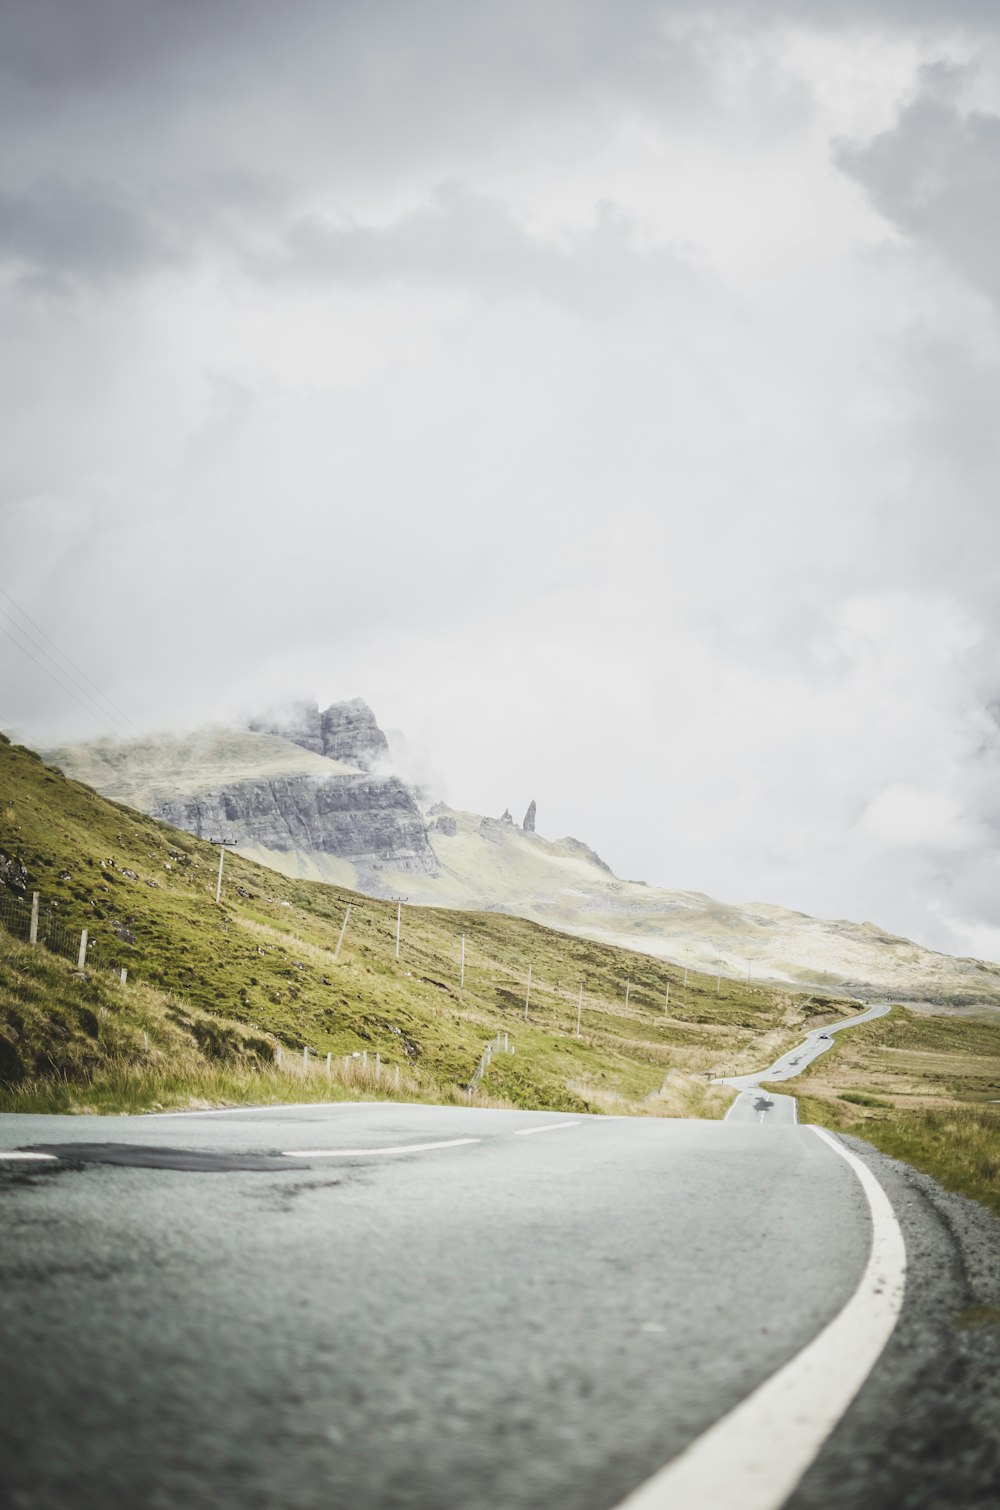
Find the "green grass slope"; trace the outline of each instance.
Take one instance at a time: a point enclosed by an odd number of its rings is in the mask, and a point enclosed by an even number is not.
[[[353,1060],[334,1064],[330,1073],[304,1074],[299,1059],[290,1058],[281,1067],[274,1062],[275,1042],[270,1036],[216,1014],[204,1012],[151,986],[121,983],[107,972],[94,971],[81,980],[71,963],[43,948],[32,948],[0,932],[0,1112],[131,1112],[168,1107],[274,1103],[308,1100],[366,1099],[391,1093],[393,1077],[375,1077],[374,1068]],[[426,1098],[427,1090],[410,1074],[401,1078],[400,1092],[409,1098]]]
[[[398,1067],[414,1094],[454,1097],[468,1083],[485,1044],[499,1030],[511,1034],[517,1054],[495,1058],[482,1083],[482,1092],[519,1105],[720,1114],[729,1094],[699,1085],[712,1070],[750,1068],[787,1046],[807,1027],[850,1010],[844,1002],[749,984],[684,973],[648,956],[563,934],[526,920],[498,914],[404,906],[398,959],[395,905],[329,885],[285,877],[241,856],[227,853],[222,904],[214,902],[218,852],[209,845],[102,797],[6,739],[0,742],[0,853],[9,883],[0,896],[8,930],[25,937],[31,891],[42,897],[41,932],[68,953],[83,927],[90,932],[89,977],[127,967],[129,985],[104,1004],[112,1014],[136,986],[151,987],[193,1012],[318,1056],[378,1052],[383,1066]],[[21,1037],[15,981],[0,999],[0,1034],[15,1046]],[[28,1077],[38,1090],[40,1069],[7,1052],[0,1082],[10,1093]],[[585,988],[581,1035],[575,1036],[579,985]],[[533,975],[528,1020],[523,1017],[529,964]],[[352,910],[339,957],[336,946],[347,907]],[[466,938],[465,981],[460,980],[461,934]],[[18,899],[18,867],[24,867],[26,898]],[[70,978],[64,989],[87,989]]]

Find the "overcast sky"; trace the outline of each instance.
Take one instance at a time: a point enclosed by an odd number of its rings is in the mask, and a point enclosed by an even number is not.
[[[518,817],[534,796],[541,833],[584,837],[627,877],[876,922],[939,948],[1000,959],[1000,8],[979,3],[579,0],[4,0],[0,8],[0,584],[34,623],[0,597],[0,626],[39,660],[54,641],[138,728],[185,727],[312,691],[322,703],[362,695],[405,740],[404,764],[453,805]],[[35,745],[106,730],[36,663],[0,636],[0,723]]]

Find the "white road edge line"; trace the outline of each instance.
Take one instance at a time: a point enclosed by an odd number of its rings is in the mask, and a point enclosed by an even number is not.
[[[310,1159],[339,1157],[343,1158],[421,1152],[472,1144],[480,1142],[480,1138],[460,1138],[450,1140],[417,1144],[389,1146],[373,1148],[285,1150],[284,1157]]]
[[[776,1510],[783,1505],[865,1382],[891,1336],[901,1309],[905,1286],[906,1255],[903,1237],[888,1197],[867,1166],[821,1128],[811,1129],[851,1166],[867,1197],[873,1226],[870,1256],[858,1287],[837,1316],[806,1347],[674,1459],[621,1502],[616,1510],[765,1510]]]
[[[136,1114],[137,1119],[146,1120],[173,1118],[189,1118],[244,1114],[258,1114],[264,1112],[284,1112],[301,1109],[366,1107],[377,1104],[381,1107],[400,1104],[383,1102],[377,1103],[365,1102],[333,1101],[327,1102],[317,1101],[304,1103],[281,1103],[251,1104],[220,1108],[208,1108],[190,1109],[153,1113],[142,1113]]]
[[[44,1153],[16,1150],[18,1151],[0,1151],[0,1161],[58,1161],[58,1156]]]
[[[722,1121],[727,1122],[739,1104],[743,1096],[746,1092],[742,1090],[738,1090],[735,1100],[734,1100],[728,1109]]]
[[[516,1129],[512,1135],[523,1136],[547,1132],[580,1125],[580,1120],[573,1120],[550,1124],[539,1125],[528,1128]]]

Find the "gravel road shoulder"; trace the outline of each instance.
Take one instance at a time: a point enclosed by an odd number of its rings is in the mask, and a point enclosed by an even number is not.
[[[934,1180],[846,1135],[842,1141],[872,1169],[890,1197],[905,1238],[908,1255],[907,1297],[897,1329],[869,1380],[785,1508],[791,1510],[889,1510],[996,1510],[1000,1488],[1000,1221],[977,1203],[943,1190]]]

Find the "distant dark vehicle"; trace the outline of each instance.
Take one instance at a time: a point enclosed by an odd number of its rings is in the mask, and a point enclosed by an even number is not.
[[[826,1040],[830,1039],[831,1035],[827,1033],[820,1033],[819,1037]]]

